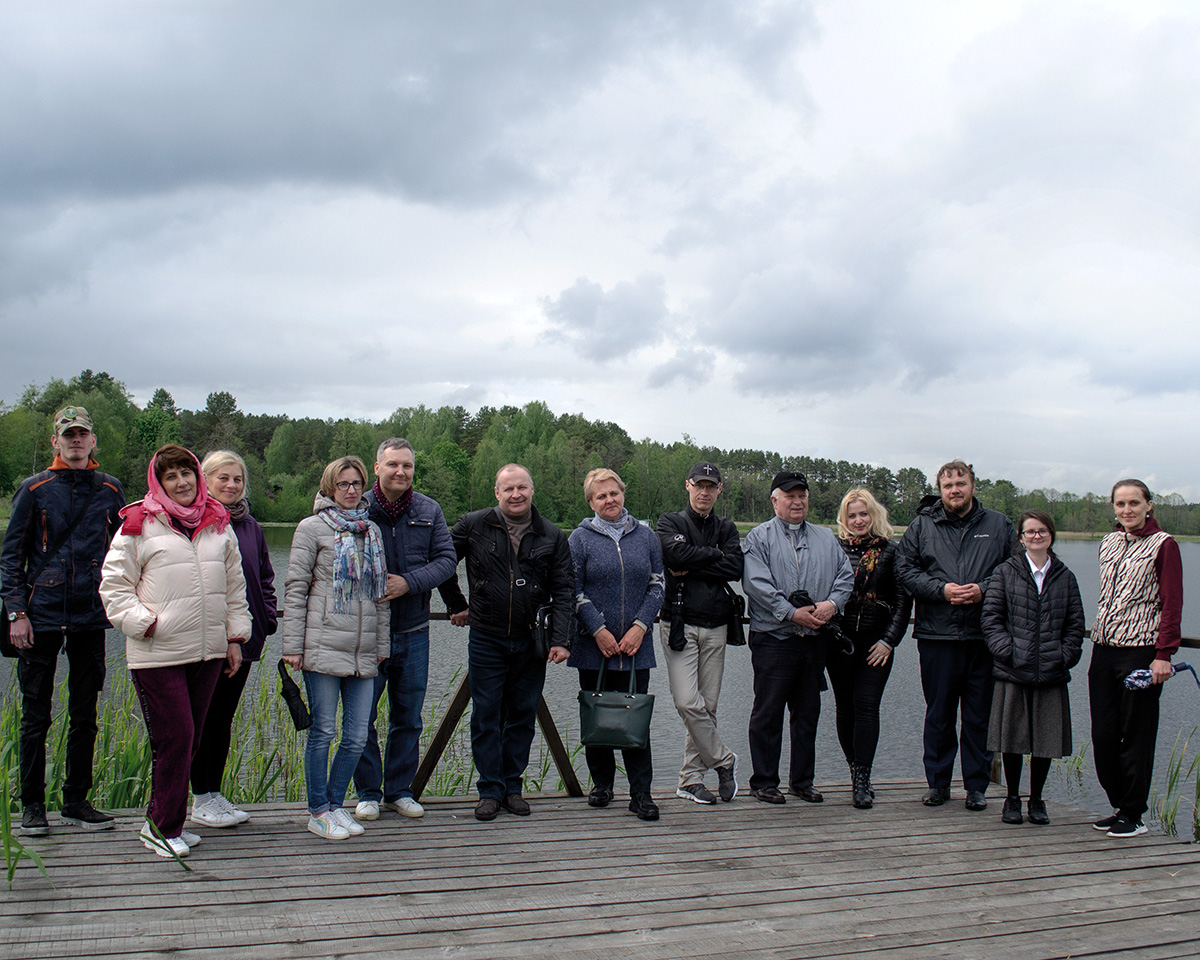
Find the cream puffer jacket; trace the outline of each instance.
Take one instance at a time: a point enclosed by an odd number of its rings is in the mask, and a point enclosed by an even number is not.
[[[340,677],[374,677],[378,672],[378,659],[390,655],[390,605],[352,598],[348,613],[334,613],[334,584],[335,532],[320,516],[314,515],[299,522],[293,538],[286,579],[282,631],[283,656],[303,656],[303,670]],[[319,495],[314,510],[333,505],[333,501]],[[365,537],[357,536],[356,543],[361,551]]]
[[[228,640],[249,638],[251,623],[239,548],[231,525],[219,533],[214,525],[203,528],[192,541],[161,516],[147,516],[140,534],[117,533],[103,563],[100,594],[106,613],[114,627],[125,633],[127,666],[131,669],[167,667],[227,657]],[[151,624],[155,624],[152,638],[145,635]]]

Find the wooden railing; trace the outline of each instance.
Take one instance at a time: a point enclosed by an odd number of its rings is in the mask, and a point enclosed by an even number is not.
[[[470,702],[469,675],[465,672],[421,760],[412,784],[413,796],[419,800]],[[552,758],[569,796],[578,797],[584,794],[544,696],[540,697],[537,719]],[[1200,649],[1200,638],[1183,637],[1180,647]],[[448,620],[449,616],[446,612],[431,612],[430,620]],[[743,618],[743,623],[749,623],[749,618]],[[1090,635],[1090,631],[1085,631],[1085,637]]]

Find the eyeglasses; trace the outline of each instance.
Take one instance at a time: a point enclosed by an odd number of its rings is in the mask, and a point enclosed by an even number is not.
[[[335,484],[337,489],[344,492],[353,489],[357,489],[361,490],[364,486],[364,481],[340,481]]]
[[[1026,530],[1023,535],[1029,539],[1040,539],[1050,536],[1049,531],[1045,529],[1040,529],[1036,530]]]

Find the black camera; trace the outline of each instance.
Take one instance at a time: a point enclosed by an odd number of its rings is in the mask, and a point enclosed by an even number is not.
[[[816,631],[816,635],[821,636],[833,644],[842,652],[847,655],[853,655],[853,641],[841,630],[841,614],[836,614],[826,624]],[[788,602],[797,608],[814,606],[817,604],[804,589],[797,589],[788,596]]]

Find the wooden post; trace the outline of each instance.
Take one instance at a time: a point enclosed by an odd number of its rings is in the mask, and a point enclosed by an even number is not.
[[[470,701],[469,674],[465,672],[432,738],[429,746],[420,763],[412,783],[413,797],[419,800],[446,748]],[[544,697],[540,697],[537,713],[537,718],[548,747],[569,796],[582,796],[583,792],[572,766],[566,750]]]

